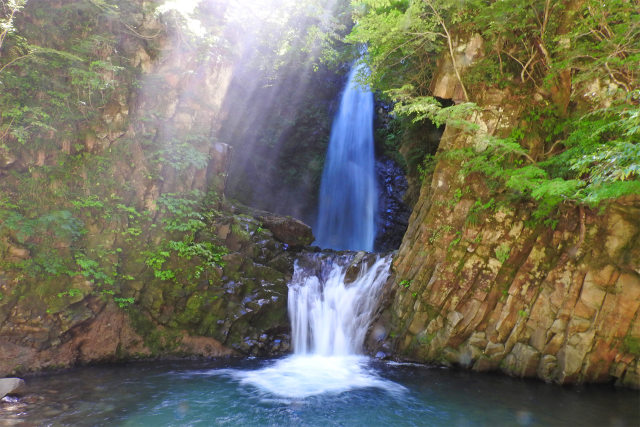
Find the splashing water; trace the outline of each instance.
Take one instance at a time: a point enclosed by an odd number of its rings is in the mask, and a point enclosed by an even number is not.
[[[292,340],[295,354],[311,354],[327,356],[340,355],[344,356],[357,354],[360,350],[378,302],[380,293],[389,275],[391,257],[380,258],[369,268],[363,267],[353,282],[346,285],[345,280],[347,268],[334,261],[325,266],[317,260],[322,256],[316,256],[314,260],[316,265],[321,264],[320,271],[313,272],[301,267],[297,264],[292,281],[289,286],[288,305],[292,328]]]
[[[393,394],[403,393],[405,387],[381,378],[369,365],[369,358],[359,354],[379,301],[381,292],[388,277],[391,260],[390,256],[377,259],[368,267],[363,264],[357,276],[349,283],[345,283],[349,263],[354,259],[354,253],[348,256],[310,255],[305,268],[297,261],[292,281],[289,286],[289,313],[292,324],[292,338],[295,354],[278,361],[271,366],[255,371],[245,371],[227,370],[222,373],[269,394],[287,398],[299,399],[320,394],[336,394],[359,388],[379,388]]]
[[[373,119],[374,103],[372,91],[357,82],[358,74],[365,71],[365,64],[357,64],[352,69],[333,125],[321,184],[316,232],[318,246],[339,250],[359,250],[372,251],[374,246],[376,213],[378,205],[375,170],[373,135]]]

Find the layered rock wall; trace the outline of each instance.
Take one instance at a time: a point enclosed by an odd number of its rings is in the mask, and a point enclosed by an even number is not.
[[[539,378],[560,383],[611,382],[640,388],[640,198],[633,197],[617,200],[601,211],[584,208],[566,208],[554,227],[532,221],[534,206],[523,202],[487,204],[480,211],[476,202],[489,200],[487,184],[481,176],[461,176],[459,163],[442,157],[431,179],[424,183],[399,252],[394,262],[396,277],[395,289],[390,306],[384,314],[393,327],[386,345],[402,357],[419,361],[458,365],[478,371],[500,370],[514,376]],[[492,90],[478,96],[482,111],[471,119],[486,133],[501,136],[516,123],[524,105],[509,91]],[[454,97],[460,92],[459,85],[445,59],[434,84],[435,95]],[[477,145],[477,140],[448,127],[441,141],[440,152]],[[458,63],[469,63],[478,49],[473,42],[458,49]]]

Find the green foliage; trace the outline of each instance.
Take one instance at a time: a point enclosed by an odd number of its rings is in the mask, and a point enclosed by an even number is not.
[[[146,258],[144,263],[151,268],[154,274],[154,277],[161,280],[171,280],[175,278],[175,272],[170,269],[166,269],[164,266],[170,255],[170,252],[165,250],[158,250],[145,253]]]
[[[114,264],[107,267],[103,266],[101,262],[97,260],[89,258],[86,254],[78,253],[75,257],[76,263],[82,276],[90,280],[99,287],[104,286],[110,287],[114,285],[117,275]],[[100,258],[105,255],[104,252],[97,251],[99,259]]]
[[[59,293],[56,295],[60,298],[67,296],[73,298],[82,295],[82,291],[78,289],[72,288],[64,292]]]
[[[142,210],[136,191],[150,183],[141,181],[127,169],[141,170],[143,181],[178,174],[177,180],[207,166],[210,143],[209,127],[180,134],[161,124],[156,111],[148,111],[147,118],[127,123],[126,103],[135,104],[140,70],[127,55],[140,43],[150,55],[167,40],[165,31],[179,31],[173,20],[158,21],[167,26],[150,37],[139,32],[141,18],[153,16],[155,2],[123,2],[111,0],[97,0],[62,2],[53,7],[44,0],[29,1],[22,14],[7,16],[7,6],[21,12],[25,1],[0,0],[0,208],[0,241],[3,248],[19,248],[18,255],[0,258],[2,270],[20,279],[23,298],[32,284],[43,301],[59,301],[47,313],[57,313],[72,302],[93,294],[111,299],[123,309],[136,304],[127,281],[150,279],[134,265],[145,261],[162,280],[189,282],[220,265],[227,248],[199,236],[216,213],[211,210],[204,212],[200,204],[203,194],[165,194],[158,203],[159,212]],[[209,65],[233,54],[227,35],[221,36],[219,23],[215,37],[203,42],[181,39],[180,53],[198,56],[199,65]],[[189,94],[195,102],[207,101],[195,91]],[[129,129],[135,132],[136,140],[123,134]],[[62,286],[49,286],[47,281],[52,278]]]
[[[456,236],[449,244],[448,249],[450,250],[458,244],[462,239],[462,233],[459,231],[456,232]]]
[[[27,0],[0,0],[0,53],[6,36],[15,31],[14,24],[14,20],[16,16],[23,8]]]
[[[482,218],[488,211],[493,212],[496,208],[496,202],[494,198],[491,198],[486,202],[484,204],[482,200],[476,200],[470,209],[467,216],[466,221],[468,225],[474,226],[478,225],[481,221]]]
[[[127,308],[131,305],[134,304],[135,300],[133,297],[124,298],[120,297],[115,297],[114,300],[119,307],[122,308]]]
[[[640,338],[634,337],[630,336],[632,335],[628,335],[624,338],[623,343],[623,349],[627,352],[633,355],[638,356],[640,355]]]
[[[466,131],[473,131],[477,130],[477,125],[467,119],[474,112],[479,111],[477,105],[469,102],[443,107],[441,103],[432,96],[415,96],[416,90],[412,85],[405,85],[398,89],[391,89],[385,92],[395,103],[393,112],[399,115],[408,117],[414,122],[419,122],[428,119],[437,126],[448,125],[460,128]]]
[[[432,175],[435,169],[436,164],[437,164],[435,156],[430,154],[427,154],[421,164],[417,165],[418,176],[421,183],[429,176]]]
[[[638,89],[638,70],[640,66],[640,16],[637,2],[624,0],[615,0],[604,2],[593,0],[587,0],[581,3],[581,7],[575,11],[566,35],[556,35],[558,45],[553,52],[557,58],[553,65],[554,72],[570,69],[576,70],[576,74],[573,80],[576,85],[587,85],[597,79],[608,78],[628,93]],[[606,96],[614,95],[610,93]]]
[[[476,134],[476,147],[453,150],[444,155],[462,162],[464,174],[481,173],[492,179],[492,190],[503,187],[513,191],[515,195],[535,200],[538,204],[533,218],[546,221],[562,203],[584,204],[595,207],[603,202],[630,194],[637,194],[640,187],[640,148],[637,132],[637,111],[618,106],[594,113],[590,113],[570,125],[566,138],[555,142],[556,146],[562,144],[564,151],[541,161],[535,161],[528,152],[514,137],[500,138]],[[612,111],[619,111],[616,116]]]
[[[634,2],[619,0],[606,4],[593,0],[582,2],[552,2],[537,0],[524,4],[516,0],[491,1],[487,2],[362,0],[354,3],[357,23],[347,40],[368,45],[367,60],[372,69],[370,82],[395,102],[394,114],[414,122],[431,121],[438,125],[446,124],[468,134],[471,145],[440,154],[438,158],[451,159],[461,163],[464,176],[480,173],[486,176],[491,192],[498,193],[508,190],[508,196],[536,201],[535,219],[554,225],[554,214],[562,204],[584,204],[592,206],[626,195],[640,193],[640,111],[637,106],[640,85],[637,72],[640,67],[640,18]],[[521,96],[535,90],[545,98],[533,102],[525,97],[524,102],[530,103],[521,123],[506,137],[491,136],[480,130],[474,122],[477,113],[483,113],[474,103],[464,103],[445,108],[429,94],[434,66],[433,60],[424,57],[446,54],[451,30],[457,35],[479,33],[484,39],[484,56],[466,69],[453,68],[462,74],[463,81],[479,93],[489,87],[510,88]],[[418,170],[421,176],[427,176],[432,159],[428,156]],[[473,207],[467,220],[472,223],[478,221],[479,205]]]
[[[198,257],[204,263],[212,267],[225,266],[221,258],[228,253],[228,249],[224,246],[216,245],[210,242],[175,241],[169,241],[169,248],[177,253],[179,257],[189,260],[194,257]]]
[[[205,228],[207,214],[203,212],[200,200],[203,196],[202,192],[195,191],[188,195],[190,197],[180,197],[176,194],[163,194],[158,200],[159,211],[162,215],[161,221],[164,231],[180,239],[173,238],[163,239],[154,249],[145,251],[145,264],[151,268],[156,279],[178,282],[181,268],[176,269],[168,266],[176,263],[172,261],[172,256],[188,261],[193,259],[197,260],[192,272],[182,278],[188,280],[199,278],[205,268],[219,267],[224,265],[222,257],[228,253],[228,249],[224,246],[207,241],[200,241],[196,239],[197,233]],[[209,201],[218,199],[210,193],[207,197]]]
[[[0,106],[3,112],[0,124],[0,143],[7,149],[14,151],[20,150],[22,145],[29,143],[32,147],[42,147],[57,148],[56,138],[68,138],[73,132],[78,124],[89,120],[96,116],[109,99],[117,84],[114,78],[123,68],[102,60],[92,60],[91,54],[78,49],[78,53],[84,53],[85,57],[66,51],[28,45],[24,39],[17,38],[12,48],[22,53],[19,61],[8,62],[2,65],[0,84]]]
[[[189,198],[185,198],[173,193],[161,195],[158,200],[158,204],[160,212],[165,215],[161,221],[166,231],[171,232],[189,232],[194,233],[204,228],[205,226],[203,214],[197,210],[202,193],[196,191],[191,194]]]
[[[407,165],[404,158],[399,151],[403,141],[403,137],[404,129],[401,121],[391,117],[390,115],[388,123],[382,126],[377,126],[374,130],[374,138],[377,150],[382,153],[383,156],[393,159],[397,164],[406,169]]]
[[[440,35],[439,24],[428,12],[425,2],[399,0],[395,1],[363,0],[354,2],[354,19],[357,23],[346,40],[352,43],[367,45],[367,62],[371,70],[370,82],[376,87],[385,90],[410,84],[417,88],[422,95],[426,93],[435,65],[435,59],[444,46],[444,38]]]
[[[196,148],[197,144],[201,144],[208,138],[202,135],[183,135],[181,139],[170,139],[164,142],[154,154],[153,160],[160,165],[170,165],[178,171],[184,171],[192,167],[199,169],[205,168],[209,160],[209,155],[200,151]]]
[[[9,233],[16,238],[19,243],[27,243],[33,240],[37,235],[37,239],[41,241],[46,238],[50,239],[69,240],[74,240],[80,237],[84,232],[83,223],[72,215],[70,211],[64,210],[52,211],[37,217],[33,218],[26,217],[22,214],[14,210],[0,208],[0,234],[5,233]]]

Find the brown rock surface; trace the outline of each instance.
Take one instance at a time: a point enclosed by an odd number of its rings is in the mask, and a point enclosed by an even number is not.
[[[432,201],[418,205],[411,218],[409,228],[394,264],[397,280],[411,280],[411,290],[399,287],[389,310],[393,314],[391,327],[396,333],[395,347],[400,354],[412,359],[464,364],[478,370],[501,370],[512,375],[539,378],[560,383],[616,381],[626,386],[640,387],[637,369],[640,352],[640,276],[634,268],[640,242],[640,199],[625,200],[611,206],[605,214],[589,213],[586,218],[586,237],[580,244],[576,226],[580,221],[578,210],[567,212],[566,219],[552,232],[544,227],[522,228],[520,224],[528,219],[529,209],[489,215],[483,224],[471,225],[465,222],[467,212],[449,208],[446,204],[459,184],[452,180],[447,165],[441,162],[436,169],[430,188],[425,184],[422,193]],[[478,333],[483,333],[488,343],[482,354],[475,351]],[[492,257],[501,245],[510,249],[508,257],[502,261]],[[450,245],[457,230],[462,237],[457,245]],[[462,363],[459,354],[472,358]],[[446,233],[433,233],[438,230],[452,230]],[[443,326],[427,328],[437,323]]]
[[[499,370],[518,377],[535,377],[560,383],[609,382],[639,388],[640,340],[640,197],[628,197],[611,204],[602,212],[567,208],[554,230],[545,225],[525,226],[531,219],[532,206],[513,204],[486,212],[480,220],[468,221],[472,204],[487,194],[486,183],[477,177],[460,178],[456,161],[444,158],[437,163],[431,180],[425,180],[394,265],[396,277],[395,295],[386,311],[393,338],[384,345],[394,348],[399,356],[414,360],[456,364],[481,371]],[[512,93],[494,90],[480,95],[478,101],[485,110],[471,119],[489,134],[498,134],[516,124],[522,107]],[[472,146],[476,143],[452,128],[446,128],[440,146],[441,151]],[[434,86],[443,94],[450,97],[457,91],[450,67],[442,65]],[[412,283],[408,289],[398,286],[399,282]]]

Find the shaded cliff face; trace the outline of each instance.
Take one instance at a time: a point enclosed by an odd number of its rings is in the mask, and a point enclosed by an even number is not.
[[[31,42],[63,53],[95,42],[71,68],[45,57],[33,63],[17,63],[4,71],[2,102],[12,106],[22,100],[37,108],[67,112],[56,119],[59,128],[29,135],[28,144],[18,139],[22,134],[11,131],[32,119],[24,115],[13,121],[0,146],[0,309],[0,375],[93,362],[169,356],[273,355],[288,352],[289,330],[286,308],[287,283],[293,271],[292,247],[308,244],[313,240],[309,228],[292,219],[266,216],[228,203],[222,198],[232,149],[216,139],[225,116],[221,105],[230,84],[233,62],[226,39],[221,36],[224,6],[208,15],[209,35],[218,35],[219,45],[187,38],[171,15],[156,15],[147,2],[127,2],[118,12],[71,0],[52,2],[32,0],[16,22],[18,34]],[[98,92],[84,93],[77,76],[97,78]],[[56,104],[55,96],[82,102],[70,103],[69,112]],[[21,87],[32,70],[39,79]],[[23,97],[33,93],[31,102]]]
[[[461,165],[452,159],[439,161],[431,178],[425,181],[409,222],[409,227],[394,263],[396,282],[389,306],[381,316],[392,326],[389,340],[382,349],[394,348],[399,356],[414,360],[459,365],[479,371],[500,370],[514,376],[539,378],[560,383],[609,382],[640,388],[640,199],[633,197],[618,199],[601,211],[566,207],[554,228],[532,221],[533,207],[523,202],[514,203],[501,196],[489,195],[486,182],[478,175],[462,176],[459,172]],[[484,113],[475,115],[472,120],[491,135],[500,135],[516,124],[524,107],[517,97],[507,91],[491,90],[478,97]],[[455,98],[459,90],[450,65],[443,60],[433,87],[435,96]],[[439,149],[443,152],[473,144],[469,136],[447,127]],[[465,48],[458,48],[460,63],[470,63],[477,51],[475,39]]]
[[[402,168],[391,159],[385,157],[376,160],[376,170],[378,190],[378,215],[376,227],[376,235],[374,245],[374,250],[378,252],[388,252],[399,248],[402,238],[406,231],[410,214],[410,210],[404,202],[405,195],[409,186],[403,172]]]

